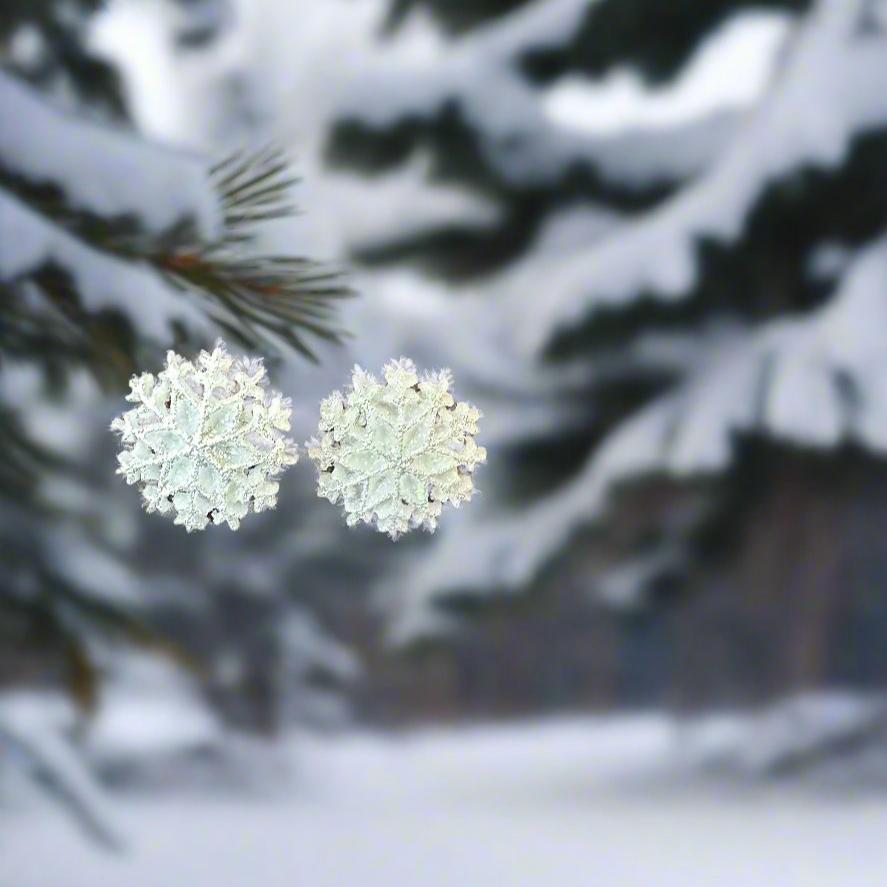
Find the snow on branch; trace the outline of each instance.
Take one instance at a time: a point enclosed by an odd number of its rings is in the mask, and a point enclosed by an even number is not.
[[[82,308],[89,313],[112,308],[127,317],[138,330],[162,340],[168,338],[170,322],[185,320],[192,329],[207,330],[209,325],[206,316],[190,301],[168,286],[149,268],[131,263],[94,249],[52,224],[16,198],[0,190],[0,280],[11,281],[31,275],[48,265],[68,273],[73,282]]]
[[[517,338],[524,350],[538,354],[558,335],[590,319],[598,309],[631,305],[642,294],[668,303],[687,299],[697,284],[696,244],[703,238],[729,244],[741,236],[746,219],[769,186],[803,166],[832,169],[841,163],[854,136],[887,125],[887,94],[881,85],[887,81],[887,33],[863,31],[860,26],[867,7],[866,0],[820,0],[818,8],[801,27],[778,85],[734,144],[708,173],[657,209],[590,249],[578,251],[553,274],[544,274],[545,299],[536,298],[537,288],[531,285],[508,296],[521,306],[515,311]]]
[[[122,232],[108,220],[84,219],[51,198],[35,199],[0,190],[0,281],[10,282],[36,276],[47,269],[64,272],[70,279],[81,307],[88,311],[112,308],[127,316],[142,334],[167,341],[171,321],[182,321],[192,334],[208,333],[213,323],[250,345],[260,341],[285,342],[309,357],[314,357],[306,337],[338,341],[340,334],[335,319],[338,302],[351,294],[338,273],[302,256],[262,254],[256,239],[262,223],[294,214],[289,198],[292,180],[288,158],[272,147],[258,152],[233,154],[208,170],[207,178],[218,198],[222,226],[219,235],[209,240],[195,239],[190,232],[171,232],[160,237]]]
[[[605,441],[573,482],[530,507],[516,513],[475,516],[465,513],[444,532],[441,540],[400,583],[404,591],[392,632],[392,640],[398,644],[440,629],[440,615],[434,609],[442,599],[452,595],[512,592],[525,588],[551,556],[561,549],[578,527],[601,516],[606,497],[611,487],[634,476],[653,472],[659,464],[670,427],[671,412],[666,405],[657,405],[657,409],[645,411],[617,428]]]
[[[105,217],[132,217],[152,233],[163,233],[186,221],[193,221],[201,238],[214,239],[219,235],[221,223],[218,202],[203,162],[199,157],[148,142],[130,133],[71,115],[12,76],[0,72],[0,115],[5,123],[0,129],[0,170],[34,185],[54,185],[61,189],[74,209]]]
[[[74,719],[69,706],[55,697],[23,693],[4,695],[0,701],[0,751],[4,758],[23,768],[50,794],[59,799],[66,810],[84,831],[108,849],[122,850],[124,840],[114,824],[114,814],[100,788],[65,735],[71,728]]]
[[[379,53],[366,60],[360,77],[352,80],[339,110],[340,118],[375,133],[407,124],[412,127],[432,126],[437,118],[455,106],[478,135],[485,163],[507,182],[522,186],[552,182],[579,163],[611,183],[639,188],[686,178],[706,168],[734,134],[741,115],[734,112],[716,112],[671,128],[646,129],[604,136],[592,136],[560,123],[546,110],[545,93],[527,80],[519,69],[518,59],[525,49],[555,46],[571,37],[580,25],[588,0],[538,0],[501,21],[485,26],[455,41],[446,41],[423,21],[412,22],[399,39],[386,42]],[[424,45],[421,55],[414,50],[417,39]]]
[[[417,154],[400,168],[368,179],[357,174],[341,173],[324,182],[326,202],[338,210],[337,225],[348,248],[354,253],[369,250],[378,245],[429,234],[438,229],[459,226],[479,231],[492,229],[501,222],[501,213],[493,202],[465,188],[441,185],[432,181],[433,162],[428,152]]]
[[[657,473],[679,479],[725,471],[733,460],[733,442],[739,433],[753,433],[804,447],[831,448],[848,440],[876,452],[887,453],[887,321],[887,235],[860,251],[850,262],[830,303],[811,315],[772,322],[755,331],[716,337],[685,383],[659,397],[614,428],[571,482],[518,515],[465,514],[444,531],[442,540],[403,581],[405,609],[394,629],[394,639],[405,641],[437,627],[436,603],[451,594],[514,591],[525,587],[578,529],[603,517],[615,488],[627,482]]]

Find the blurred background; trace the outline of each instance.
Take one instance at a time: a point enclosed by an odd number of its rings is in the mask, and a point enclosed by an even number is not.
[[[0,883],[5,887],[451,885],[869,885],[883,881],[887,816],[887,2],[873,0],[1,0],[0,34]],[[348,382],[354,362],[377,372],[393,356],[454,371],[456,396],[484,410],[478,441],[490,451],[471,505],[444,514],[439,531],[392,541],[366,527],[347,531],[340,509],[318,499],[307,458],[284,476],[278,510],[194,535],[141,510],[139,493],[115,476],[117,442],[108,431],[134,372],[158,372],[168,347],[190,356],[220,336],[240,352],[265,356],[273,385],[293,398],[295,439],[316,433],[319,399]]]

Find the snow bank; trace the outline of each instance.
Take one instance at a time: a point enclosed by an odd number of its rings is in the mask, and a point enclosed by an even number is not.
[[[590,718],[397,736],[295,737],[292,756],[305,777],[289,796],[267,799],[178,798],[117,800],[117,811],[136,838],[130,854],[114,857],[94,851],[48,812],[4,821],[0,879],[14,872],[15,887],[154,887],[159,884],[187,884],[193,887],[233,887],[258,881],[266,887],[402,887],[482,887],[498,883],[526,887],[556,884],[560,887],[684,887],[688,885],[830,887],[880,883],[886,863],[887,806],[879,797],[837,799],[808,792],[746,786],[740,791],[674,779],[677,750],[687,734],[662,715],[613,718]],[[739,714],[729,717],[737,729],[719,732],[742,735],[751,719]]]
[[[195,681],[178,666],[156,655],[131,653],[115,655],[105,666],[107,676],[103,689],[101,706],[85,732],[84,743],[87,758],[99,771],[135,773],[175,764],[176,760],[187,763],[188,756],[220,752],[223,739],[221,726],[200,695]]]

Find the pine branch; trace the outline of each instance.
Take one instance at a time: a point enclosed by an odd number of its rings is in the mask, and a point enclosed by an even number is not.
[[[334,317],[339,300],[350,294],[338,273],[300,256],[264,255],[258,243],[262,224],[294,215],[291,190],[296,181],[282,152],[270,150],[228,157],[208,172],[222,216],[218,234],[209,241],[193,220],[184,217],[161,233],[147,231],[136,215],[101,216],[77,206],[61,184],[34,181],[0,163],[0,193],[14,197],[11,221],[14,227],[17,211],[48,222],[66,245],[88,246],[102,262],[109,256],[133,266],[152,269],[188,300],[199,300],[207,315],[229,335],[249,345],[286,343],[311,358],[313,338],[337,341],[341,334]],[[132,608],[90,593],[54,565],[43,531],[48,522],[76,516],[41,495],[49,478],[84,468],[48,451],[30,435],[17,406],[0,400],[0,448],[4,455],[0,479],[0,648],[35,652],[39,662],[53,661],[73,698],[86,710],[95,704],[101,675],[92,658],[92,640],[98,635],[113,641],[144,646],[172,658],[196,673],[201,669],[182,649],[162,638]],[[0,279],[0,362],[38,365],[52,388],[60,388],[72,367],[86,367],[100,382],[120,384],[157,344],[139,326],[140,315],[121,300],[145,298],[141,292],[121,292],[113,300],[87,299],[70,253],[48,251],[38,265],[12,265],[20,271]],[[181,346],[187,334],[171,312],[174,346]]]
[[[308,341],[314,337],[338,343],[344,334],[336,322],[338,301],[352,295],[339,272],[304,257],[260,254],[257,242],[262,223],[291,217],[298,212],[290,194],[297,181],[283,152],[273,147],[256,152],[233,154],[209,169],[209,177],[218,195],[222,216],[221,234],[213,242],[202,241],[190,220],[185,219],[159,237],[146,235],[134,218],[102,218],[71,206],[64,193],[56,187],[33,184],[0,167],[0,184],[30,207],[92,247],[125,260],[150,265],[172,286],[208,301],[212,319],[247,346],[272,345],[281,340],[310,359],[316,359]]]
[[[306,334],[335,342],[340,341],[342,334],[335,324],[337,301],[353,294],[342,283],[340,274],[305,258],[254,254],[259,226],[263,223],[291,217],[298,211],[291,199],[291,192],[298,179],[291,175],[291,165],[283,152],[274,147],[250,153],[234,153],[210,169],[210,178],[219,196],[223,214],[223,234],[219,241],[197,250],[180,250],[157,257],[156,261],[173,283],[197,291],[211,294],[248,333],[247,341],[261,339],[263,331],[271,332],[312,360],[314,356],[306,341]]]

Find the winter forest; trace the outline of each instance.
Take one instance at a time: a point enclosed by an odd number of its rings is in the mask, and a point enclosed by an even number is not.
[[[845,887],[882,883],[887,862],[887,95],[887,0],[0,0],[0,887],[402,887],[588,887]]]

